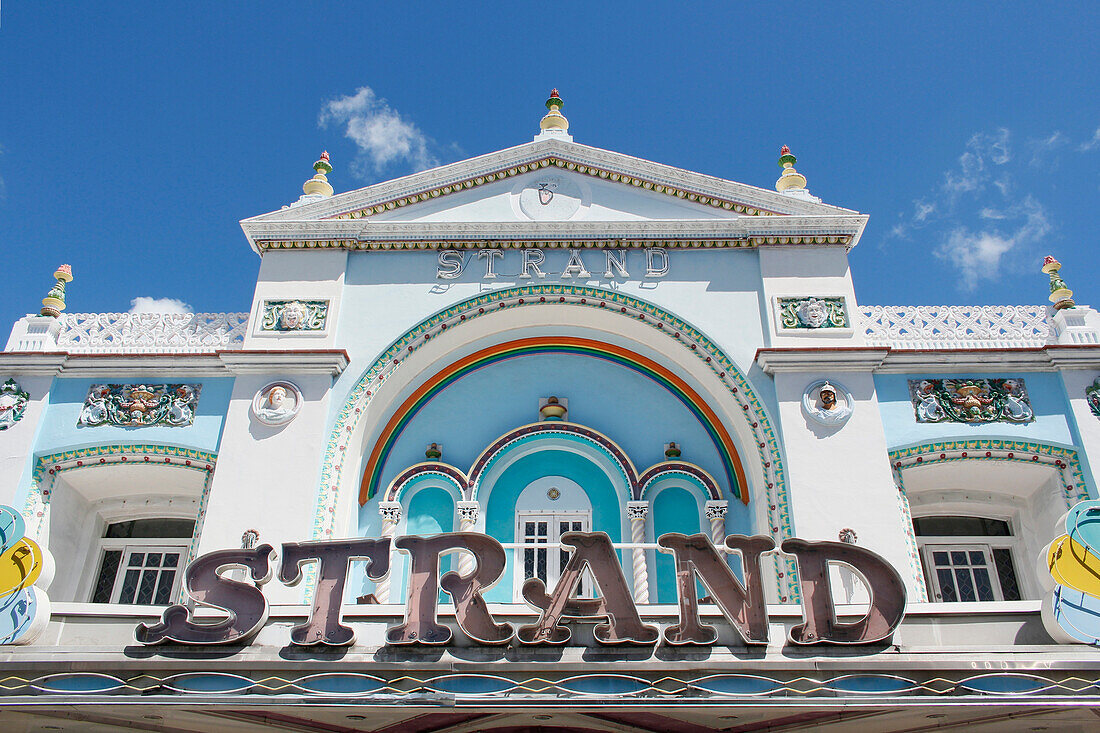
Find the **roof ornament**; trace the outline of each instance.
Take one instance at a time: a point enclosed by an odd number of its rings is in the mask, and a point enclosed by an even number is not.
[[[779,166],[783,169],[781,176],[776,182],[775,189],[781,193],[785,193],[789,191],[801,191],[806,189],[807,181],[805,177],[797,172],[793,166],[797,159],[790,151],[789,146],[783,145],[780,152],[780,157],[778,161]]]
[[[545,104],[549,111],[540,121],[541,134],[537,136],[535,140],[547,137],[563,137],[569,140],[573,139],[568,134],[569,121],[560,113],[564,103],[557,89],[553,89]]]
[[[330,163],[329,155],[327,151],[323,151],[318,160],[314,163],[313,167],[316,172],[314,176],[303,184],[303,191],[305,195],[312,196],[329,197],[333,195],[333,188],[326,179],[326,174],[331,172],[333,169]]]
[[[1047,255],[1044,260],[1041,270],[1050,276],[1050,294],[1049,299],[1053,304],[1054,310],[1070,309],[1076,307],[1072,297],[1073,291],[1069,289],[1058,273],[1062,264],[1052,256]]]
[[[57,282],[42,301],[41,315],[50,317],[57,318],[66,307],[65,298],[65,283],[72,281],[73,277],[70,264],[62,264],[54,273]]]

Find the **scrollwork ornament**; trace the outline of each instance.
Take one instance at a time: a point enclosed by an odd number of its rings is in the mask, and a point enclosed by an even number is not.
[[[13,379],[10,378],[0,386],[0,430],[6,430],[23,418],[29,399],[29,393],[22,389]]]
[[[323,331],[326,324],[329,304],[327,300],[264,300],[260,330],[282,332],[305,331]]]
[[[787,329],[809,329],[813,330],[825,328],[849,328],[849,323],[843,297],[811,297],[802,298],[794,297],[777,298],[781,328]]]
[[[909,380],[909,388],[917,422],[933,423],[952,422],[973,424],[998,422],[1017,423],[1027,423],[1035,419],[1023,378],[994,379],[952,378],[948,379],[933,379]]]

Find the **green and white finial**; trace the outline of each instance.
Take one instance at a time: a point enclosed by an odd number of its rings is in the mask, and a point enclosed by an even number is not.
[[[1049,299],[1053,304],[1055,310],[1074,308],[1075,304],[1072,298],[1073,291],[1069,289],[1059,273],[1062,264],[1052,256],[1047,255],[1044,260],[1042,271],[1050,276],[1050,294]]]
[[[543,117],[540,123],[540,127],[542,131],[559,130],[563,132],[568,132],[569,122],[561,113],[564,103],[559,94],[557,89],[553,89],[549,97],[546,102],[546,106],[549,111],[547,115]]]
[[[66,307],[65,298],[65,284],[73,280],[71,265],[63,264],[58,267],[54,274],[56,282],[42,302],[40,315],[57,318]]]
[[[314,163],[313,167],[316,173],[311,179],[307,180],[303,186],[303,192],[307,195],[319,195],[325,197],[329,197],[333,195],[333,188],[327,180],[326,175],[333,170],[327,151],[323,151],[318,160]]]
[[[807,181],[805,177],[797,172],[793,166],[797,159],[791,152],[788,146],[785,145],[781,147],[780,156],[777,162],[783,171],[780,177],[776,182],[775,186],[777,191],[782,192],[794,189],[805,189],[807,185]]]

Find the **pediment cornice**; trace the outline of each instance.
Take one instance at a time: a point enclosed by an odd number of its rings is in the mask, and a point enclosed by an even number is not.
[[[694,202],[751,216],[792,215],[840,215],[856,213],[847,209],[795,198],[757,187],[568,141],[551,139],[528,143],[341,194],[316,202],[288,208],[244,220],[248,222],[332,219],[362,219],[381,212],[403,207],[541,169],[555,167]]]

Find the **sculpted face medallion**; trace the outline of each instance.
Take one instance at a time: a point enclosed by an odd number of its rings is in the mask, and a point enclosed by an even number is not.
[[[583,194],[579,185],[568,177],[554,173],[548,173],[529,180],[518,192],[518,207],[525,217],[538,221],[561,221],[570,219],[578,211],[582,204]]]

